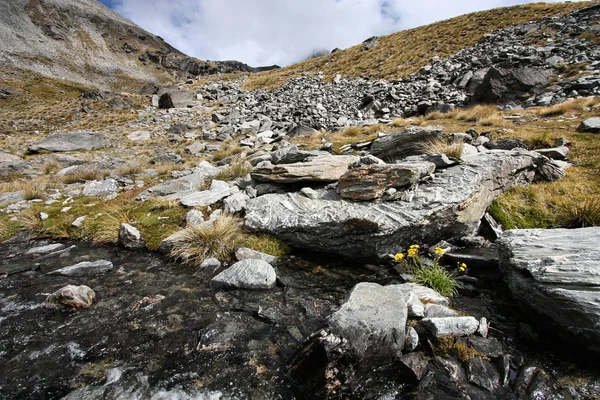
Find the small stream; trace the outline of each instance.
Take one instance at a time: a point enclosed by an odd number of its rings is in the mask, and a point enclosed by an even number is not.
[[[18,237],[0,245],[0,398],[7,399],[296,399],[310,398],[296,390],[297,385],[288,375],[288,363],[307,337],[322,326],[329,315],[336,310],[356,283],[368,281],[384,284],[398,281],[397,275],[392,268],[356,265],[341,261],[314,258],[310,261],[294,257],[277,267],[279,285],[270,291],[216,290],[208,284],[217,271],[207,270],[200,271],[164,260],[160,255],[141,251],[131,251],[115,246],[96,246],[82,242],[61,242],[71,249],[48,257],[23,256],[27,249],[55,242],[34,240]],[[537,358],[558,377],[574,376],[579,379],[577,388],[573,388],[574,398],[592,398],[600,391],[600,371],[596,365],[581,367],[562,358],[555,361],[553,352],[524,351],[517,349],[522,344],[509,336],[520,326],[513,316],[502,316],[501,311],[516,312],[506,297],[483,290],[477,297],[458,296],[455,303],[457,308],[477,317],[486,315],[492,322],[492,333],[525,358]],[[73,312],[63,312],[43,307],[47,295],[68,284],[87,285],[96,292],[96,300],[92,307]],[[406,386],[387,371],[379,374],[375,371],[349,398],[405,399]],[[45,274],[53,270],[83,261],[110,260],[115,266],[114,270],[98,277],[74,278]]]

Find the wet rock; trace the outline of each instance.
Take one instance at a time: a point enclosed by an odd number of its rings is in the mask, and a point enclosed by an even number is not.
[[[407,352],[411,352],[413,351],[418,347],[419,343],[419,337],[417,331],[412,327],[407,327],[405,334],[404,350]]]
[[[526,366],[521,369],[520,373],[514,384],[514,391],[519,399],[533,400],[540,399],[571,399],[574,398],[564,390],[562,390],[557,382],[545,371],[541,368],[534,366]]]
[[[557,334],[591,351],[600,352],[600,332],[597,328],[597,322],[600,317],[600,306],[597,293],[600,288],[600,251],[598,247],[600,240],[600,227],[578,229],[524,230],[513,230],[505,232],[499,240],[501,262],[500,266],[511,293],[521,307],[535,316],[539,315],[544,316],[540,321]]]
[[[577,132],[590,133],[600,133],[600,118],[592,118],[584,121],[581,124],[577,129]]]
[[[274,287],[276,283],[276,275],[275,271],[271,265],[265,261],[256,259],[246,259],[236,263],[215,277],[211,281],[211,285],[218,288],[260,289],[270,289]]]
[[[278,258],[271,255],[267,254],[251,249],[243,247],[240,247],[235,250],[235,255],[237,260],[240,261],[246,259],[257,259],[262,260],[272,265],[276,265],[279,260]]]
[[[156,295],[154,296],[150,296],[144,297],[140,300],[134,303],[129,307],[131,310],[148,309],[152,307],[156,304],[164,300],[166,297],[162,295]]]
[[[82,192],[82,196],[97,197],[103,197],[107,199],[111,199],[116,197],[119,186],[118,182],[114,179],[108,178],[101,181],[91,181],[86,183]]]
[[[414,184],[427,177],[430,177],[435,170],[435,164],[431,163],[409,163],[404,164],[377,164],[355,168],[350,170],[339,178],[338,191],[343,198],[359,201],[367,201],[376,199],[382,196],[385,191],[390,188],[403,188]]]
[[[108,146],[108,142],[105,136],[101,133],[89,132],[71,132],[69,133],[61,133],[52,135],[44,139],[29,147],[28,151],[32,153],[37,153],[43,150],[53,152],[63,152],[83,150],[91,150],[100,149]]]
[[[119,242],[126,248],[133,249],[144,248],[145,245],[140,232],[137,228],[123,222],[120,227],[119,236]]]
[[[275,165],[269,164],[259,164],[253,168],[251,175],[252,179],[262,182],[291,183],[302,182],[333,182],[338,180],[345,173],[351,165],[358,161],[358,158],[353,156],[330,156],[326,157],[320,157],[308,162],[302,162],[291,164],[279,164]]]
[[[482,153],[463,164],[443,170],[430,182],[420,185],[412,202],[395,201],[381,204],[359,203],[336,199],[310,199],[300,194],[268,194],[249,200],[246,209],[246,226],[252,230],[274,234],[296,247],[351,257],[365,258],[370,257],[381,258],[407,247],[416,242],[435,243],[446,237],[459,237],[474,233],[485,211],[495,197],[514,184],[521,184],[531,181],[535,175],[535,162],[540,156],[523,150],[516,150],[511,152],[494,152]]]
[[[90,307],[95,299],[95,292],[87,286],[83,285],[79,286],[69,285],[60,289],[47,297],[45,303],[47,308],[54,308],[66,310],[84,308]]]
[[[30,249],[25,252],[25,255],[43,255],[51,253],[62,249],[66,247],[64,244],[58,243],[54,243],[56,244],[51,244],[43,246],[35,247]]]
[[[93,262],[87,261],[81,262],[77,264],[56,270],[48,273],[50,275],[57,275],[77,277],[90,276],[101,275],[113,270],[114,267],[112,262],[105,260],[98,260]]]
[[[370,150],[373,155],[381,159],[394,158],[401,158],[415,155],[423,154],[423,145],[428,142],[442,137],[443,132],[441,127],[408,127],[403,131],[394,133],[375,140]]]
[[[465,367],[468,381],[473,384],[486,390],[492,392],[499,387],[500,379],[499,373],[491,363],[481,357],[476,357],[465,362]]]
[[[420,381],[427,372],[429,361],[426,355],[422,352],[416,352],[414,353],[408,354],[401,357],[398,364],[400,369],[400,373],[404,375],[408,375],[409,379],[414,382]]]
[[[454,336],[466,336],[474,334],[479,326],[479,322],[473,317],[444,317],[442,318],[426,318],[421,321],[421,324],[436,337],[447,336],[453,335]]]
[[[200,264],[199,268],[202,269],[211,269],[215,270],[221,267],[221,263],[218,259],[214,258],[207,258]]]
[[[498,340],[494,338],[486,338],[478,336],[470,336],[462,338],[457,338],[457,343],[462,343],[467,345],[473,348],[480,353],[490,358],[496,358],[502,356],[503,352],[502,346]]]

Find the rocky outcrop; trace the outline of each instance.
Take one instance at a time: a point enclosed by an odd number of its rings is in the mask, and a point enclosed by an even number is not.
[[[590,351],[600,353],[600,332],[597,325],[600,315],[600,272],[598,244],[600,240],[600,227],[567,230],[563,229],[541,230],[513,230],[505,232],[499,240],[501,260],[500,267],[512,295],[523,308],[537,316],[542,326],[552,328],[555,333],[569,340],[572,344]]]
[[[256,180],[262,182],[291,183],[302,182],[323,182],[327,183],[336,181],[347,172],[350,166],[358,161],[358,158],[353,156],[323,156],[308,162],[302,162],[290,164],[280,164],[274,165],[267,163],[260,164],[253,168],[251,173],[251,177]]]
[[[367,258],[372,257],[379,258],[392,254],[416,242],[434,243],[446,237],[459,237],[473,233],[485,211],[495,197],[511,186],[530,182],[535,176],[536,163],[542,156],[524,150],[492,151],[472,157],[466,163],[440,171],[427,185],[421,185],[415,193],[412,202],[396,201],[377,204],[356,203],[341,199],[334,193],[329,193],[326,199],[311,199],[297,193],[281,194],[269,194],[250,200],[246,207],[246,226],[251,230],[271,233],[287,241],[294,246],[349,257]]]
[[[48,308],[54,308],[64,310],[70,310],[90,307],[95,299],[95,292],[87,286],[83,285],[79,286],[69,285],[58,290],[47,297],[45,303]]]
[[[43,150],[53,152],[63,152],[83,150],[91,150],[100,149],[108,146],[108,142],[105,136],[101,133],[89,132],[70,132],[68,133],[60,133],[52,135],[44,139],[29,147],[28,151],[32,153],[37,153]]]

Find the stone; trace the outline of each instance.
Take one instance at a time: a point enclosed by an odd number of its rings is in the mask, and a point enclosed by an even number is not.
[[[194,102],[194,98],[192,93],[187,91],[181,90],[169,90],[161,95],[158,103],[160,108],[166,109],[175,108],[184,108],[188,107],[193,106]]]
[[[186,147],[185,150],[188,153],[193,155],[197,157],[201,156],[206,150],[206,144],[201,142],[194,142],[194,143]]]
[[[214,258],[207,258],[200,264],[199,268],[202,269],[211,269],[215,270],[221,267],[221,263],[218,259]]]
[[[435,170],[435,164],[431,163],[409,163],[405,164],[375,164],[351,169],[339,178],[338,191],[342,198],[358,201],[367,201],[376,199],[382,196],[387,189],[392,188],[404,188],[414,184],[431,175]]]
[[[320,196],[318,192],[313,189],[309,187],[305,187],[301,189],[300,192],[301,193],[308,198],[313,199],[318,199]]]
[[[349,294],[348,298],[336,312],[331,315],[327,324],[329,332],[337,337],[347,340],[350,347],[350,353],[356,359],[360,360],[363,356],[374,357],[381,357],[381,363],[391,360],[396,356],[401,356],[405,338],[405,327],[408,313],[404,294],[393,286],[381,286],[375,283],[368,283],[364,282],[356,285]]]
[[[419,337],[417,331],[412,327],[407,327],[406,330],[405,335],[404,350],[407,352],[411,352],[415,350],[418,346],[419,344]]]
[[[487,338],[489,330],[489,325],[487,319],[484,317],[483,316],[480,320],[479,325],[477,331],[477,333],[481,336],[485,338]]]
[[[246,225],[250,230],[273,234],[295,247],[353,258],[382,258],[389,254],[394,254],[416,242],[433,244],[447,237],[459,237],[471,235],[476,231],[485,212],[495,197],[514,185],[520,185],[532,181],[536,174],[536,162],[542,156],[523,150],[515,150],[510,152],[498,151],[482,153],[465,163],[440,171],[433,180],[419,186],[411,202],[398,201],[379,204],[346,201],[329,196],[314,200],[297,193],[275,194],[266,194],[248,201],[246,208]]]
[[[423,352],[418,352],[401,356],[398,364],[400,368],[400,372],[407,375],[411,381],[416,382],[420,381],[426,373],[428,369],[429,360]]]
[[[81,262],[77,264],[49,272],[48,275],[58,275],[76,277],[83,277],[101,275],[111,271],[114,267],[112,262],[105,260],[98,260],[93,262],[87,261]]]
[[[211,286],[219,288],[257,289],[270,289],[274,287],[276,283],[276,273],[272,266],[265,261],[256,259],[244,259],[236,263],[216,276],[211,281]]]
[[[309,151],[305,150],[299,150],[296,145],[292,145],[281,148],[271,153],[271,162],[274,164],[290,164],[302,162],[312,159],[320,157],[329,157],[332,155],[325,151],[313,150]]]
[[[253,120],[253,121],[241,123],[243,124],[240,127],[240,132],[243,134],[254,134],[254,135],[258,133],[260,126],[260,121],[258,120]]]
[[[524,99],[540,92],[542,88],[546,86],[548,82],[550,74],[545,70],[533,67],[521,67],[506,69],[494,66],[486,74],[482,82],[476,89],[472,99],[474,102],[495,103],[507,103],[511,101]]]
[[[210,189],[205,191],[195,192],[181,197],[180,202],[183,206],[189,207],[204,206],[209,206],[214,204],[231,195],[232,194],[231,189],[227,183],[222,181],[213,180]]]
[[[542,155],[551,159],[564,160],[566,159],[568,154],[569,154],[570,150],[568,147],[564,146],[559,146],[559,147],[543,149],[540,149],[534,150],[538,153]]]
[[[176,153],[172,152],[167,152],[154,157],[151,161],[152,164],[179,164],[183,163],[183,160],[181,156]]]
[[[118,182],[112,178],[108,178],[101,181],[91,181],[86,183],[83,189],[82,194],[83,196],[96,197],[103,197],[109,199],[116,197],[119,186]]]
[[[119,241],[125,248],[134,249],[144,248],[145,245],[140,232],[137,228],[123,222],[120,227],[119,236]]]
[[[243,192],[239,192],[231,195],[223,200],[224,211],[229,214],[233,214],[241,212],[245,208],[247,201],[251,198]]]
[[[488,361],[480,357],[475,357],[465,362],[465,368],[467,376],[467,380],[471,383],[490,392],[492,392],[500,386],[500,375],[494,366]]]
[[[456,317],[460,315],[457,312],[451,309],[446,306],[438,304],[433,304],[429,303],[425,305],[425,317],[430,318]]]
[[[19,161],[23,160],[22,159],[22,158],[11,154],[0,151],[0,162]]]
[[[46,307],[67,310],[85,308],[90,307],[95,299],[95,292],[87,286],[83,285],[80,286],[68,285],[49,295],[46,299],[45,303]]]
[[[600,118],[592,118],[584,121],[581,124],[577,129],[577,132],[590,133],[600,133]]]
[[[25,201],[24,193],[26,192],[23,191],[18,191],[14,192],[9,192],[1,193],[0,196],[0,204],[7,203],[17,203],[23,201]]]
[[[42,221],[48,220],[49,216],[48,214],[44,212],[40,212],[39,216]]]
[[[472,317],[445,317],[441,318],[426,318],[421,321],[421,324],[436,337],[449,336],[451,335],[456,336],[466,336],[471,335],[476,332],[479,326],[479,321]]]
[[[145,201],[153,197],[163,197],[167,199],[180,199],[185,196],[193,193],[197,193],[197,188],[207,180],[211,179],[217,176],[222,171],[218,168],[213,166],[209,163],[204,161],[194,168],[192,174],[181,177],[175,180],[169,180],[145,190],[136,197],[136,200]]]
[[[406,300],[408,309],[408,315],[411,317],[423,318],[425,315],[425,307],[421,301],[415,293],[411,291],[402,291],[405,295]]]
[[[396,132],[386,136],[376,139],[373,143],[370,150],[371,154],[381,159],[398,158],[402,158],[414,155],[424,154],[423,145],[430,141],[438,139],[443,136],[442,128],[433,126],[427,127],[417,127],[411,126],[400,132]]]
[[[314,135],[320,133],[317,130],[310,127],[301,125],[298,125],[293,127],[287,132],[287,136],[291,138],[302,136],[309,136]]]
[[[451,167],[459,164],[459,161],[455,159],[451,159],[446,155],[442,153],[431,153],[427,154],[406,157],[401,160],[404,162],[410,163],[417,162],[427,162],[435,164],[436,169],[442,169]]]
[[[39,153],[40,151],[63,152],[85,150],[92,150],[104,148],[108,146],[107,138],[103,134],[94,132],[70,132],[68,133],[60,133],[52,135],[36,143],[28,148],[28,151],[32,153]]]
[[[127,135],[127,138],[132,141],[136,142],[140,141],[147,141],[151,139],[151,135],[150,132],[146,131],[133,131]]]
[[[205,222],[203,213],[201,211],[197,210],[190,210],[186,215],[186,224],[189,225],[200,225]]]
[[[36,247],[29,249],[25,252],[25,255],[43,255],[51,253],[62,249],[66,247],[64,244],[57,243],[55,244],[51,244],[43,246]]]
[[[600,353],[600,331],[597,326],[600,315],[600,265],[598,261],[600,257],[600,227],[592,227],[577,229],[507,230],[497,242],[501,259],[500,268],[504,275],[504,280],[517,303],[539,321],[538,325],[545,335],[550,332],[569,341],[569,345],[577,344],[588,351]]]
[[[306,182],[324,182],[324,183],[337,181],[346,172],[351,165],[358,161],[358,158],[353,156],[328,156],[326,157],[320,157],[308,162],[300,162],[292,164],[280,164],[276,165],[268,164],[259,164],[252,169],[251,175],[252,179],[261,182],[289,183]]]
[[[276,265],[279,260],[277,257],[258,251],[251,249],[243,247],[238,247],[235,251],[236,260],[240,261],[246,259],[257,259],[262,260],[272,265]]]
[[[78,228],[80,228],[83,224],[86,218],[86,216],[82,216],[77,218],[76,218],[71,225],[72,226]]]

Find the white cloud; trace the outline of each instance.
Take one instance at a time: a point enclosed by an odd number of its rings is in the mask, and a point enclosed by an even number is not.
[[[164,38],[167,42],[185,53],[201,59],[214,60],[238,60],[253,66],[277,64],[283,66],[302,60],[317,51],[348,47],[361,42],[371,36],[387,34],[475,11],[530,2],[525,0],[277,0],[117,0],[114,9],[145,29]]]

